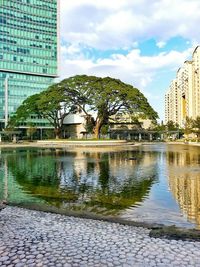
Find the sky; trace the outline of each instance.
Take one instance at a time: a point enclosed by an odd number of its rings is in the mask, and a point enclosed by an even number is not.
[[[60,0],[61,24],[61,53],[60,76],[61,79],[79,74],[96,75],[94,76],[104,77],[108,76],[119,79],[126,83],[130,84],[137,88],[145,95],[152,106],[158,113],[161,120],[164,120],[164,96],[172,79],[176,78],[176,70],[181,67],[185,60],[191,59],[193,50],[200,42],[200,0],[70,0]]]

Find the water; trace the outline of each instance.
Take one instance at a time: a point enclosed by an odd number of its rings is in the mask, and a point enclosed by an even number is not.
[[[137,147],[121,150],[119,148],[107,149],[96,148],[88,150],[82,148],[71,151],[60,149],[26,148],[8,149],[0,149],[0,200],[4,199],[13,204],[40,207],[44,209],[48,207],[54,207],[58,210],[65,210],[119,217],[128,220],[160,223],[168,225],[175,225],[189,228],[193,227],[200,228],[200,148],[178,145],[165,145],[160,144]]]

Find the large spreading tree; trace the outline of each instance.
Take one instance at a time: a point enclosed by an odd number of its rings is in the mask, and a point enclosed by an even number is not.
[[[18,109],[15,116],[15,121],[19,121],[26,120],[32,113],[37,114],[49,120],[54,127],[57,136],[61,136],[64,118],[70,113],[79,111],[83,113],[87,122],[93,125],[93,131],[96,138],[99,138],[100,131],[103,125],[108,124],[110,118],[117,113],[124,114],[137,114],[155,121],[158,116],[142,93],[136,88],[117,79],[108,77],[102,78],[94,76],[78,75],[77,76],[71,77],[49,87],[49,89],[39,94],[32,96],[25,100],[21,106]]]
[[[136,88],[117,79],[111,78],[109,77],[101,78],[93,76],[78,75],[64,80],[59,84],[63,90],[63,95],[68,98],[70,97],[73,104],[79,108],[85,115],[87,119],[93,122],[93,130],[96,138],[99,138],[99,134],[101,129],[103,125],[108,124],[109,119],[114,115],[118,113],[125,114],[137,114],[150,119],[155,120],[159,117],[150,105],[147,100],[141,92]]]

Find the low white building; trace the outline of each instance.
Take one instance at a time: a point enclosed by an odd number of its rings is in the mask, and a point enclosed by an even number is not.
[[[79,138],[77,139],[83,138],[84,133],[86,132],[85,127],[86,122],[85,121],[85,115],[84,115],[80,113],[76,114],[69,114],[69,115],[65,117],[64,122],[65,127],[64,128],[64,137],[69,138]]]

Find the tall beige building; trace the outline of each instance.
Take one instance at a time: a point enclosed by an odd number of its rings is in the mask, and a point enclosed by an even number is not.
[[[182,67],[177,70],[176,79],[171,82],[169,89],[165,96],[165,124],[170,120],[178,124],[183,128],[187,117],[194,119],[198,116],[200,116],[200,86],[199,82],[200,78],[199,68],[200,60],[200,48],[199,46],[193,51],[192,61],[185,61]],[[176,86],[172,86],[172,84],[176,84]]]
[[[175,80],[173,80],[170,85],[169,89],[165,96],[165,121],[175,121],[173,122],[178,123],[178,110],[176,108],[172,108],[178,106],[178,102],[179,96],[178,98],[177,81]]]
[[[185,61],[183,67],[179,68],[177,72],[176,81],[177,79],[177,88],[179,96],[177,101],[178,103],[177,107],[175,107],[177,112],[178,112],[178,124],[182,126],[184,125],[186,117],[194,117],[193,102],[194,101],[193,96],[193,70],[192,61]]]
[[[170,121],[170,95],[169,90],[165,95],[165,122],[168,123],[166,122]]]
[[[200,69],[199,71],[200,63],[200,46],[197,46],[193,53],[193,84],[194,90],[193,94],[194,100],[194,117],[200,116],[200,83]]]

